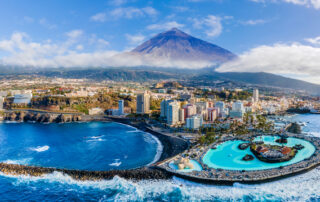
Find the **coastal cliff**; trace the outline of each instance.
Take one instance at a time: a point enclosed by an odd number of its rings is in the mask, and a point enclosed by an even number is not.
[[[32,112],[17,111],[13,112],[8,112],[4,114],[4,118],[2,118],[6,121],[11,121],[26,122],[31,121],[29,122],[49,123],[57,123],[74,122],[81,121],[82,119],[81,115],[75,114],[64,114],[50,113]]]

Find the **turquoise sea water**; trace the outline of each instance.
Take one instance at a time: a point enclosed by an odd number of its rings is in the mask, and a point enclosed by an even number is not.
[[[218,168],[230,170],[259,170],[277,168],[280,166],[284,166],[296,163],[310,157],[315,151],[315,147],[309,142],[301,139],[293,138],[288,138],[288,143],[284,145],[291,147],[297,144],[300,144],[304,146],[304,148],[298,152],[292,160],[284,162],[278,163],[268,163],[261,161],[256,158],[251,161],[243,161],[242,158],[247,154],[253,155],[249,148],[243,150],[239,150],[238,145],[246,142],[240,140],[234,141],[228,141],[221,144],[217,146],[217,149],[212,149],[207,152],[202,161],[210,167],[218,169]],[[272,136],[263,136],[261,137],[257,137],[256,140],[263,140],[266,144],[281,145],[275,142],[279,137]]]
[[[152,180],[135,182],[116,177],[112,180],[108,180],[96,182],[89,181],[81,182],[73,180],[70,177],[57,173],[52,174],[41,177],[15,176],[8,176],[0,173],[0,201],[14,200],[23,201],[120,201],[320,201],[320,169],[315,169],[307,173],[273,182],[255,185],[248,185],[237,183],[232,186],[224,186],[206,185],[183,180],[179,178],[175,178],[171,180],[162,180],[156,181]],[[294,119],[301,120],[309,120],[310,122],[304,129],[304,131],[310,131],[312,135],[320,134],[320,116],[316,115],[297,115]],[[49,132],[44,132],[44,137]],[[45,152],[50,152],[51,147]],[[37,146],[45,146],[43,145],[34,145]]]

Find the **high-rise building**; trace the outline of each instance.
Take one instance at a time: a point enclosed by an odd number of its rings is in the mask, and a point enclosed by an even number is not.
[[[245,111],[243,103],[241,101],[237,101],[233,103],[232,106],[232,110],[235,111],[244,112]]]
[[[0,110],[4,109],[3,108],[4,100],[4,98],[0,96]]]
[[[209,108],[208,111],[208,120],[211,122],[215,121],[217,117],[217,111],[219,111],[215,108]]]
[[[259,102],[259,90],[258,89],[254,89],[253,94],[253,102]]]
[[[136,108],[137,114],[146,114],[150,112],[150,97],[149,93],[145,92],[144,93],[138,94],[137,97]]]
[[[168,104],[174,101],[172,100],[166,100],[166,99],[161,102],[160,116],[163,117],[167,117],[168,109]]]
[[[201,115],[195,115],[191,117],[186,119],[186,128],[193,129],[199,129],[202,125],[203,119]]]
[[[118,103],[118,113],[119,115],[123,115],[124,113],[124,100],[119,100]]]
[[[190,104],[186,104],[188,105],[183,106],[184,111],[184,115],[185,119],[192,116],[193,115],[195,115],[197,111],[196,105]]]
[[[179,120],[181,123],[185,123],[185,118],[184,114],[185,110],[183,109],[179,109]]]
[[[167,122],[170,125],[174,125],[178,123],[179,121],[179,109],[180,107],[178,102],[176,101],[172,102],[171,101],[168,105]]]
[[[225,103],[223,101],[219,101],[215,103],[215,108],[219,109],[218,110],[218,114],[219,112],[218,116],[222,117],[225,111],[226,111],[225,107]]]
[[[238,102],[234,102],[232,106],[232,110],[231,110],[229,115],[230,115],[231,118],[242,118],[244,113],[245,113],[245,109],[242,102],[240,101],[236,101]]]

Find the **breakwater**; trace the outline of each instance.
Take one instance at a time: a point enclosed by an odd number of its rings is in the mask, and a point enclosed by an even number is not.
[[[116,176],[131,180],[167,179],[169,179],[172,177],[172,174],[157,169],[149,168],[144,168],[128,170],[122,170],[100,171],[93,171],[77,170],[73,170],[53,168],[49,168],[32,166],[20,165],[14,164],[0,163],[0,172],[10,175],[20,175],[41,176],[55,172],[60,172],[69,176],[76,180],[82,180],[80,181],[88,180],[92,181],[103,180],[109,180]]]

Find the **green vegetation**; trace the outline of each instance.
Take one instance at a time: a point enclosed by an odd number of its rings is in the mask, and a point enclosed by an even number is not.
[[[215,132],[207,132],[206,134],[201,136],[198,141],[201,145],[209,145],[215,142],[216,138],[216,136]]]
[[[89,114],[89,111],[87,107],[85,106],[87,105],[81,104],[77,105],[72,106],[80,112],[87,114]]]
[[[151,96],[150,101],[150,110],[160,110],[161,105],[161,101],[163,100],[157,99],[153,99]]]
[[[195,93],[196,96],[201,96],[206,98],[211,97],[217,98],[219,100],[226,100],[230,101],[233,100],[246,100],[251,97],[252,97],[252,93],[247,91],[207,91],[198,89]]]

